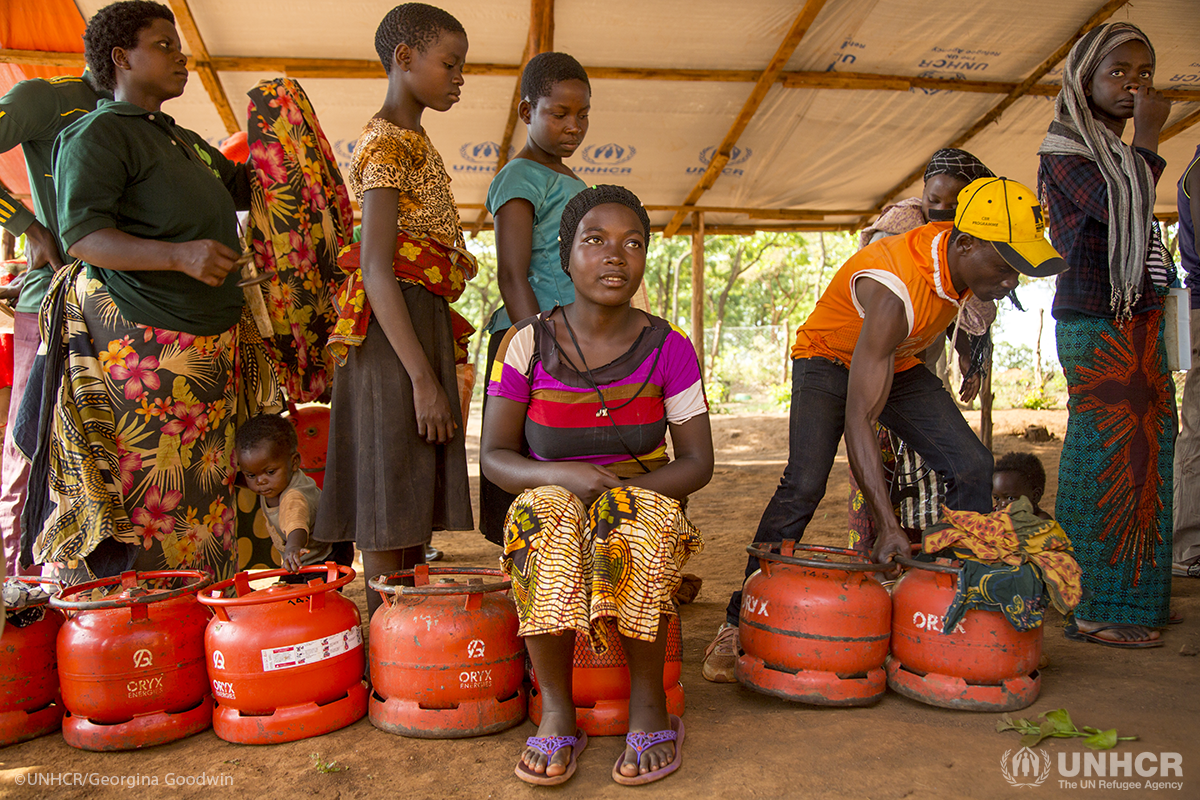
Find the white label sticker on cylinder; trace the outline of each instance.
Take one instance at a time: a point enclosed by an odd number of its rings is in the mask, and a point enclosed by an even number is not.
[[[361,628],[354,626],[342,632],[326,637],[285,647],[261,649],[264,672],[291,668],[315,663],[338,656],[362,645]]]

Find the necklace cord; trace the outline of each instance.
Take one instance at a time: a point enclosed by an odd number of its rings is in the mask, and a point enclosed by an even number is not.
[[[564,308],[562,308],[562,316],[570,338],[583,366],[583,372],[575,366],[566,353],[561,354],[567,363],[576,373],[584,375],[592,389],[597,393],[601,409],[598,415],[607,418],[612,425],[622,445],[630,456],[643,470],[646,475],[652,471],[639,459],[627,442],[611,412],[620,410],[627,406],[640,396],[641,392],[645,389],[656,367],[662,348],[655,348],[655,357],[645,378],[634,395],[620,405],[610,409],[607,405],[604,397],[582,351]]]

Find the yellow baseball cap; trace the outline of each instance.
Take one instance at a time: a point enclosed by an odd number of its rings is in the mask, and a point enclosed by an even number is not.
[[[1005,178],[988,177],[974,180],[959,193],[954,227],[963,232],[991,243],[1004,260],[1018,272],[1033,277],[1045,277],[1058,274],[1067,269],[1067,264],[1044,237],[1045,226],[1043,210],[1034,191],[1019,183]]]

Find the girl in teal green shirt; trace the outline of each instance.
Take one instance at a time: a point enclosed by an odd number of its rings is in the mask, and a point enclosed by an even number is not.
[[[522,150],[498,172],[489,189],[485,204],[495,221],[498,282],[503,304],[489,321],[488,377],[501,340],[513,323],[575,300],[574,285],[561,268],[558,239],[560,221],[567,202],[587,186],[562,162],[580,148],[588,130],[591,94],[587,74],[577,60],[564,53],[550,52],[533,56],[522,73],[519,115],[528,128],[528,141]],[[502,544],[504,517],[514,497],[486,479],[480,472],[480,531],[492,542]]]

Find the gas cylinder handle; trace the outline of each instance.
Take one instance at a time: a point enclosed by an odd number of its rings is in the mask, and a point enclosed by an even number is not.
[[[894,568],[889,564],[877,564],[869,561],[859,553],[851,549],[814,545],[795,544],[794,551],[805,551],[853,557],[861,560],[854,562],[841,562],[784,555],[773,551],[780,549],[780,543],[760,543],[751,543],[746,548],[747,553],[763,561],[773,562],[818,569],[835,569],[853,572],[883,572]]]
[[[919,569],[929,571],[956,575],[960,575],[962,567],[961,562],[956,562],[956,564],[941,564],[922,561],[906,556],[897,556],[893,559],[898,563],[906,567]]]
[[[164,571],[132,572],[62,588],[59,592],[50,599],[50,605],[55,608],[76,611],[95,610],[145,605],[166,601],[202,590],[212,582],[212,575],[196,570],[169,570]],[[138,582],[168,578],[192,578],[195,579],[175,589],[152,591],[133,597],[111,597],[98,600],[69,600],[70,596],[106,586],[123,585],[127,575],[133,575]]]
[[[397,579],[412,578],[417,573],[414,569],[398,571],[379,575],[368,582],[369,587],[382,595],[443,596],[490,593],[510,590],[511,585],[504,573],[499,569],[456,567],[427,568],[429,577],[444,575],[477,575],[504,578],[502,581],[490,583],[452,584],[430,584],[418,586],[393,585],[390,581]]]
[[[16,575],[11,576],[7,579],[29,584],[48,584],[53,585],[56,589],[61,590],[62,586],[62,581],[56,578],[37,576]],[[53,595],[49,593],[47,596],[37,599],[31,601],[25,608],[33,608],[45,605],[50,601]]]
[[[213,585],[210,592],[198,596],[199,602],[207,606],[220,607],[235,607],[265,604],[298,599],[338,589],[349,583],[358,575],[352,567],[327,562],[323,564],[306,566],[294,573],[286,569],[265,570],[251,573],[243,572],[232,578]],[[227,597],[219,596],[225,589],[235,585],[240,576],[245,575],[244,581],[253,581],[293,574],[302,574],[327,577],[333,574],[342,575],[337,580],[298,586],[296,588],[269,593],[254,591],[243,596]]]

